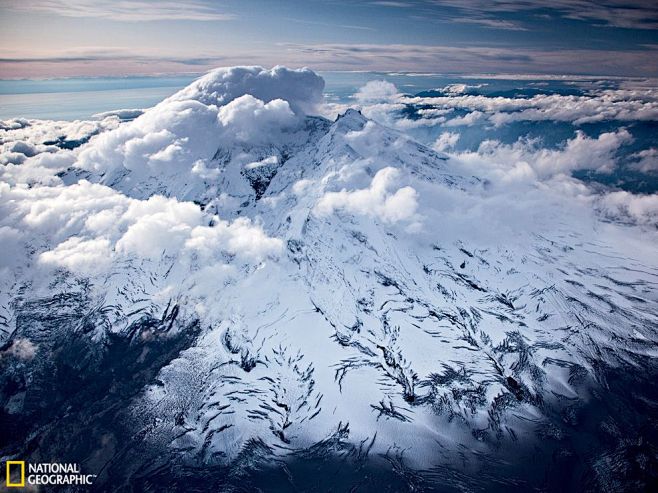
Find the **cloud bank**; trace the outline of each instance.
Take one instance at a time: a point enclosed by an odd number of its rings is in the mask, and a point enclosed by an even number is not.
[[[206,263],[228,263],[233,256],[244,262],[260,262],[279,253],[282,247],[281,240],[268,237],[260,227],[247,218],[240,218],[232,222],[204,214],[198,205],[156,195],[146,200],[132,199],[110,188],[82,180],[78,183],[68,186],[44,187],[0,186],[0,209],[3,219],[0,226],[14,232],[13,242],[23,242],[27,245],[42,245],[36,253],[38,261],[45,265],[64,268],[78,274],[89,275],[106,273],[114,263],[122,259],[141,258],[154,261],[167,257],[185,262],[200,258]]]

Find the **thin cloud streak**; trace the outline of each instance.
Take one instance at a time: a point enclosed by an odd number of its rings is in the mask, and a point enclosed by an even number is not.
[[[541,0],[519,0],[514,2],[507,0],[430,0],[408,1],[382,1],[370,2],[383,7],[400,8],[420,8],[428,15],[436,15],[452,22],[478,23],[493,28],[514,30],[522,27],[517,23],[500,17],[516,14],[533,14],[587,22],[603,27],[612,27],[632,29],[658,29],[658,4],[653,0],[628,0],[623,3],[615,0],[554,0],[549,3]]]
[[[502,66],[507,71],[521,73],[616,75],[658,77],[658,50],[619,50],[615,51],[578,49],[556,51],[506,47],[495,48],[479,46],[458,47],[454,46],[402,45],[398,44],[382,45],[362,44],[358,45],[332,44],[308,45],[282,44],[290,52],[286,58],[305,61],[321,68],[360,67],[364,70],[392,70],[447,73],[499,72]]]
[[[236,19],[235,15],[221,11],[212,5],[196,1],[186,2],[183,9],[179,2],[172,1],[152,2],[145,0],[123,0],[119,1],[103,0],[10,0],[4,7],[8,9],[21,12],[38,13],[78,18],[96,18],[127,22],[160,21],[166,20],[213,21],[226,21]]]
[[[355,70],[451,73],[459,74],[488,72],[497,73],[503,66],[508,73],[529,74],[556,74],[658,77],[658,49],[612,51],[579,49],[556,51],[501,47],[387,44],[312,44],[280,43],[268,49],[252,50],[208,51],[194,54],[141,52],[107,48],[78,49],[74,52],[48,53],[25,56],[15,52],[0,52],[0,72],[6,78],[32,77],[56,75],[86,75],[146,74],[161,73],[189,73],[191,67],[200,72],[222,64],[251,62],[266,65],[310,66],[320,70]]]

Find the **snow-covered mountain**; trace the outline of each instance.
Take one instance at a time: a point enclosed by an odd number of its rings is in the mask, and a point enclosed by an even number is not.
[[[596,196],[531,184],[517,189],[479,178],[445,156],[350,109],[333,121],[315,115],[322,100],[323,79],[306,69],[239,67],[214,71],[130,122],[106,123],[72,149],[38,148],[26,162],[5,164],[0,189],[0,235],[3,249],[0,316],[2,424],[13,423],[1,444],[3,456],[65,457],[98,474],[102,489],[156,489],[162,480],[191,487],[327,489],[327,480],[374,489],[384,480],[394,489],[558,488],[575,476],[593,488],[612,488],[628,471],[612,467],[610,461],[656,470],[657,452],[641,440],[648,428],[640,418],[656,407],[656,387],[649,382],[636,401],[624,387],[655,376],[658,336],[656,230],[619,224]],[[283,464],[290,469],[285,479],[259,480]],[[619,431],[630,407],[638,414]],[[6,131],[24,131],[35,123],[26,122]],[[387,470],[381,477],[371,471],[371,463]],[[338,472],[323,467],[335,460]]]

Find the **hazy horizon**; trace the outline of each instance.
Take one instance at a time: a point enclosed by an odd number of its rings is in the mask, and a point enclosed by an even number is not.
[[[658,8],[651,1],[635,0],[622,5],[609,1],[560,0],[549,5],[535,0],[517,2],[472,0],[334,1],[330,2],[290,0],[275,3],[258,0],[191,1],[181,4],[143,0],[128,0],[118,3],[102,0],[33,0],[25,1],[5,0],[0,5],[0,78],[22,78],[201,73],[218,66],[247,65],[310,67],[317,70],[417,71],[439,73],[536,73],[641,76],[658,76],[658,36]]]

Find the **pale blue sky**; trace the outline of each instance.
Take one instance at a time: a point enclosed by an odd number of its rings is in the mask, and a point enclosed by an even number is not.
[[[549,73],[658,76],[658,8],[655,1],[639,0],[621,1],[557,0],[549,3],[537,0],[373,0],[369,1],[329,0],[232,0],[183,2],[139,0],[0,0],[0,78],[175,73],[198,73],[219,65],[249,64],[307,66],[320,70],[373,70],[454,73]]]

